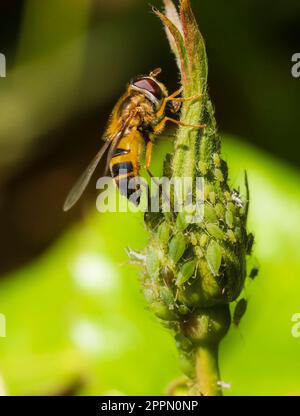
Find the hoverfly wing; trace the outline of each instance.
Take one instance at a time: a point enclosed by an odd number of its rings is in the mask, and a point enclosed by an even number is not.
[[[87,186],[95,170],[104,154],[108,147],[112,144],[111,141],[106,141],[102,148],[100,150],[77,181],[73,187],[70,191],[67,197],[63,206],[63,210],[66,211],[73,207],[80,198]]]

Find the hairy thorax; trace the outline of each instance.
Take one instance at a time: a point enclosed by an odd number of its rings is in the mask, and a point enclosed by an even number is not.
[[[145,126],[145,127],[150,126],[155,117],[155,111],[153,103],[142,94],[136,94],[126,98],[121,105],[119,111],[120,118],[122,119],[123,123],[128,123],[129,128]]]

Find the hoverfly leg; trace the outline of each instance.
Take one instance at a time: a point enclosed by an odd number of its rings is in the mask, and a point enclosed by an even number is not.
[[[166,107],[168,103],[169,102],[170,102],[174,103],[173,107],[175,110],[175,112],[178,112],[181,106],[177,104],[190,101],[194,101],[201,98],[202,94],[197,95],[186,98],[181,97],[177,98],[181,93],[183,89],[181,87],[169,96],[165,98],[158,112],[157,113],[157,118],[162,117],[165,112]]]
[[[181,94],[182,90],[182,86],[181,88],[177,90],[172,94],[164,99],[160,108],[156,115],[158,118],[162,117],[165,112],[166,107],[168,102],[170,101],[174,101],[175,97],[176,97]]]
[[[207,127],[207,125],[205,124],[193,125],[187,124],[181,121],[165,116],[154,128],[154,134],[158,135],[159,134],[164,130],[165,126],[165,124],[169,121],[177,125],[178,125],[191,128],[199,129]]]

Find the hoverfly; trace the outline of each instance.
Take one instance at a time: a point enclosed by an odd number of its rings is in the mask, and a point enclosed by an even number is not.
[[[128,197],[139,188],[127,190],[127,180],[138,176],[140,168],[140,160],[145,146],[146,147],[145,168],[151,177],[150,165],[154,135],[160,135],[168,121],[191,128],[202,128],[206,125],[189,125],[167,116],[166,111],[167,106],[170,102],[174,112],[178,111],[180,102],[194,100],[200,97],[180,98],[181,89],[176,90],[173,94],[169,95],[165,85],[157,80],[157,76],[162,72],[158,67],[147,76],[139,76],[132,80],[128,85],[125,93],[119,100],[112,111],[103,139],[105,143],[70,191],[63,206],[64,211],[68,210],[78,201],[88,184],[95,170],[107,150],[107,156],[106,171],[110,170],[111,175],[122,194]]]

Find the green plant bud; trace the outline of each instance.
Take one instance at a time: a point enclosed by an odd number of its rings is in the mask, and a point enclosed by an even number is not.
[[[246,299],[242,298],[237,303],[234,310],[233,317],[233,321],[234,325],[238,326],[240,322],[240,321],[245,313],[247,308],[247,303]]]
[[[179,272],[178,277],[176,281],[176,285],[179,286],[183,285],[186,282],[191,278],[194,273],[197,264],[197,260],[194,259],[185,263],[181,268]]]
[[[179,261],[182,256],[183,255],[186,248],[186,242],[184,236],[181,234],[176,234],[172,239],[169,244],[169,255],[171,259],[174,263],[175,264]]]
[[[219,169],[215,169],[214,171],[215,179],[219,182],[224,182],[224,177],[222,171]]]
[[[204,218],[206,222],[214,223],[217,222],[217,217],[215,209],[210,204],[206,203],[204,205]]]
[[[207,253],[206,256],[208,263],[210,269],[213,275],[216,276],[218,275],[222,260],[222,253],[221,249],[219,245],[216,241],[212,240],[211,240],[207,249]]]
[[[218,239],[220,239],[224,238],[224,232],[215,224],[206,224],[206,228],[210,235]]]
[[[158,226],[157,233],[158,237],[163,244],[163,245],[167,245],[169,241],[170,231],[170,227],[169,225],[166,221],[162,223]]]
[[[172,310],[165,304],[161,301],[156,301],[152,303],[150,303],[150,308],[155,315],[162,320],[171,321],[177,320],[177,316],[175,312]]]
[[[177,216],[176,222],[176,226],[178,230],[183,231],[187,228],[189,224],[186,220],[186,213],[184,212],[179,212]]]
[[[173,205],[170,213],[145,213],[145,220],[150,233],[149,243],[142,280],[146,298],[150,307],[161,320],[164,326],[173,330],[180,355],[181,364],[184,372],[195,381],[194,390],[189,389],[189,394],[193,391],[199,393],[204,366],[197,365],[204,359],[198,352],[211,348],[216,351],[217,345],[227,332],[231,321],[229,304],[239,297],[244,285],[246,274],[246,252],[250,254],[253,243],[253,236],[247,236],[246,225],[248,205],[240,209],[238,195],[234,203],[235,194],[227,182],[228,170],[226,162],[221,159],[221,144],[214,115],[214,110],[207,91],[207,63],[204,43],[195,21],[189,0],[180,0],[180,12],[177,16],[176,8],[172,1],[164,1],[167,15],[155,10],[167,29],[168,37],[180,67],[183,98],[201,96],[201,99],[193,101],[187,100],[182,103],[181,121],[187,125],[206,124],[205,128],[201,130],[179,127],[176,132],[176,144],[172,156],[167,157],[164,168],[166,177],[175,178],[191,178],[194,182],[199,174],[205,178],[205,185],[202,191],[204,199],[204,217],[201,222],[187,223],[185,213],[176,213]],[[200,200],[199,193],[192,190],[193,201]],[[245,178],[246,188],[249,195],[247,178]]]
[[[228,330],[231,322],[230,315],[229,306],[227,305],[218,305],[213,308],[202,308],[196,311],[198,313],[193,314],[187,319],[181,323],[182,332],[194,345],[211,344],[209,343],[216,344],[224,337]]]
[[[225,209],[223,205],[221,203],[217,203],[215,206],[215,211],[218,218],[224,218]]]
[[[227,210],[225,215],[225,219],[226,223],[229,228],[233,228],[234,222],[234,217],[233,213],[229,210]]]

